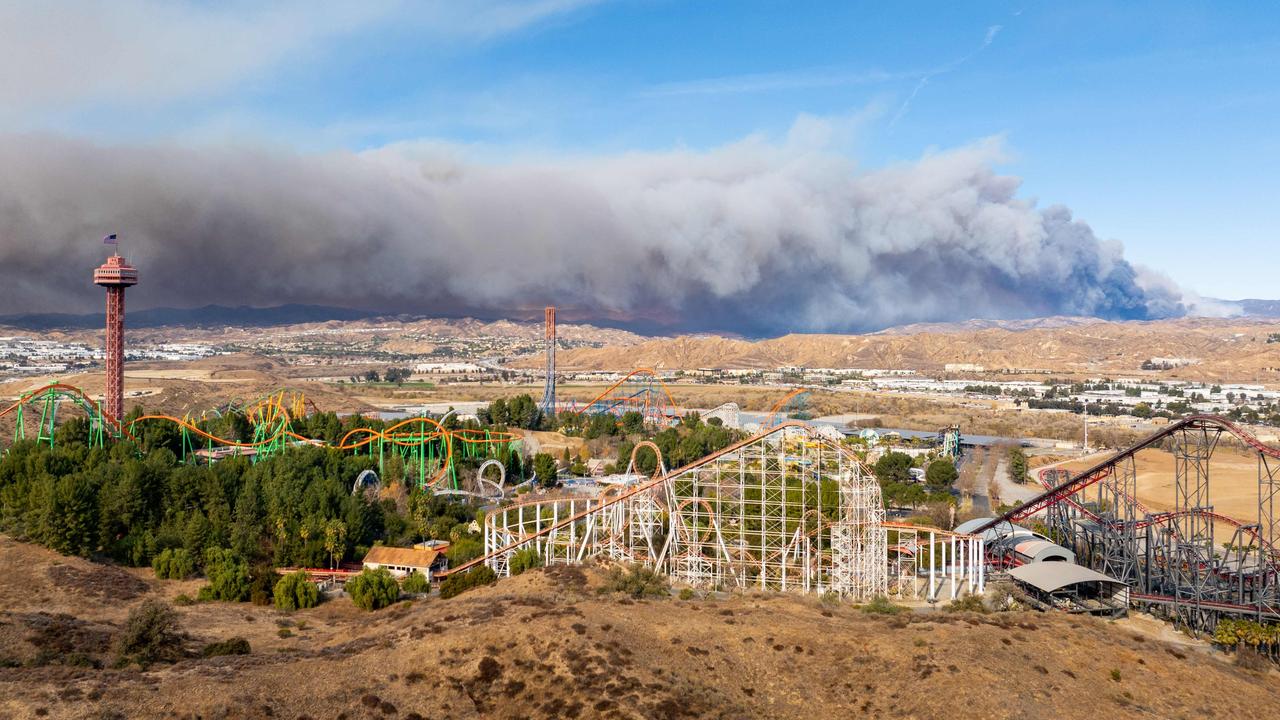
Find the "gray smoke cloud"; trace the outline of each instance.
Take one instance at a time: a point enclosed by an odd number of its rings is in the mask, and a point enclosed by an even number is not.
[[[1018,196],[1020,180],[994,171],[1003,151],[995,140],[926,156],[914,162],[862,171],[848,157],[829,148],[815,120],[775,143],[756,136],[718,149],[485,161],[457,146],[430,143],[390,146],[363,153],[299,154],[278,149],[231,146],[107,146],[49,135],[0,136],[0,312],[94,311],[102,303],[88,276],[102,256],[101,235],[118,231],[143,280],[130,294],[130,307],[313,303],[422,314],[520,316],[554,303],[578,318],[629,320],[684,330],[735,331],[750,335],[797,331],[858,331],[911,322],[1072,314],[1137,320],[1184,313],[1178,287],[1125,261],[1120,244],[1103,241],[1061,205],[1043,208]]]

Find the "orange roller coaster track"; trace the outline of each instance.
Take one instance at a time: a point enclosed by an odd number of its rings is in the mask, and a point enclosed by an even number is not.
[[[667,386],[653,368],[637,368],[613,383],[581,409],[572,412],[577,416],[602,414],[606,413],[619,415],[629,411],[641,412],[647,420],[657,422],[670,422],[679,418],[677,406]],[[619,394],[619,389],[637,378],[646,378],[649,386],[631,394]],[[662,393],[655,398],[654,383]]]
[[[293,430],[291,423],[317,408],[300,393],[278,392],[242,406],[240,412],[256,426],[255,439],[248,441],[223,437],[200,426],[189,417],[181,418],[165,414],[147,414],[125,423],[105,412],[100,404],[78,387],[61,383],[53,383],[29,392],[0,411],[0,418],[12,417],[15,421],[14,440],[27,439],[28,409],[39,409],[39,427],[33,437],[52,446],[58,406],[67,399],[83,410],[90,420],[90,444],[102,446],[106,435],[135,442],[139,425],[151,422],[171,424],[211,448],[215,446],[259,453],[291,443],[302,443],[344,451],[378,453],[380,461],[384,447],[396,448],[402,452],[416,451],[423,485],[434,486],[454,474],[453,457],[455,448],[463,448],[466,455],[490,454],[520,443],[520,437],[512,433],[463,428],[449,430],[433,419],[425,417],[408,418],[382,429],[363,427],[350,430],[336,443],[307,437]],[[439,463],[428,478],[424,468]]]
[[[52,383],[23,394],[20,398],[0,411],[0,418],[14,417],[16,421],[15,439],[25,438],[24,413],[26,408],[41,404],[40,428],[36,437],[52,441],[52,432],[56,417],[56,407],[62,399],[70,400],[85,412],[91,422],[91,438],[96,437],[96,444],[101,444],[102,436],[95,430],[101,430],[114,436],[122,436],[132,441],[133,437],[125,426],[80,388],[65,383]]]

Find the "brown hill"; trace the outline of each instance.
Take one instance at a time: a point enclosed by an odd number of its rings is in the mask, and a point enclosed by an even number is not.
[[[725,368],[771,368],[790,365],[818,368],[904,368],[937,373],[950,363],[976,363],[990,371],[1045,370],[1060,373],[1099,374],[1138,374],[1144,361],[1154,357],[1192,359],[1196,364],[1164,371],[1162,376],[1220,380],[1280,382],[1280,343],[1266,343],[1269,335],[1280,332],[1280,320],[1183,319],[1148,322],[1077,321],[1014,329],[996,327],[850,335],[793,334],[761,341],[738,340],[712,336],[687,336],[653,339],[635,344],[566,350],[557,353],[557,366],[567,370],[626,370],[638,367],[666,369]],[[539,366],[541,359],[527,360],[528,367]]]
[[[192,656],[171,665],[110,669],[110,645],[129,609],[144,599],[192,592],[200,581],[159,582],[142,573],[105,567],[0,538],[0,660],[0,717],[629,718],[1025,717],[1095,718],[1108,712],[1164,718],[1249,717],[1280,704],[1276,673],[1242,670],[1212,651],[1149,620],[1109,622],[1063,615],[1016,612],[985,615],[923,611],[896,616],[869,615],[849,605],[826,607],[811,598],[750,594],[712,599],[636,601],[600,592],[600,572],[564,567],[539,570],[448,600],[430,599],[364,614],[342,599],[293,615],[244,604],[207,603],[178,608],[189,652],[232,636],[245,637],[253,648],[250,655],[203,659]]]

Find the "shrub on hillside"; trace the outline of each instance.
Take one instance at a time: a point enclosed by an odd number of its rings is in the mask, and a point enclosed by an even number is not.
[[[205,572],[210,584],[200,589],[198,599],[203,601],[214,600],[234,602],[241,602],[249,599],[251,583],[248,565],[242,557],[230,549],[220,548],[211,548],[205,552]]]
[[[153,571],[159,579],[170,579],[179,580],[188,578],[195,573],[195,561],[191,554],[184,548],[173,548],[164,550],[153,559],[152,564]]]
[[[269,563],[262,563],[250,568],[250,590],[249,601],[256,605],[264,606],[273,604],[274,588],[280,577]]]
[[[535,548],[527,548],[513,553],[509,561],[509,569],[512,576],[518,575],[527,570],[543,566],[543,558]]]
[[[989,612],[981,596],[971,594],[951,601],[944,609],[949,612],[968,612],[985,613]]]
[[[273,592],[274,604],[279,609],[289,611],[311,608],[317,606],[320,601],[320,594],[316,585],[310,581],[305,571],[300,570],[293,573],[287,574],[276,583]]]
[[[487,566],[481,565],[463,573],[450,575],[441,583],[440,592],[441,598],[450,598],[460,594],[470,589],[495,582],[497,578],[493,570]]]
[[[143,602],[130,613],[120,634],[116,640],[116,655],[121,664],[136,662],[143,665],[162,660],[173,661],[181,656],[181,636],[176,612],[166,602],[150,599]]]
[[[669,595],[669,585],[667,579],[662,575],[647,567],[637,564],[627,567],[615,567],[610,570],[604,587],[605,591],[625,593],[634,598],[653,597]]]
[[[861,607],[862,612],[870,614],[896,615],[909,611],[907,607],[895,604],[883,596],[877,596]]]
[[[381,609],[394,603],[399,599],[400,587],[389,571],[383,568],[365,570],[346,582],[346,590],[357,607],[369,611]]]
[[[430,583],[424,574],[415,570],[403,579],[402,588],[405,593],[414,594],[420,594],[430,592]]]
[[[244,637],[233,637],[226,640],[207,644],[201,649],[201,656],[205,658],[234,655],[245,655],[250,654],[251,650],[249,642]]]

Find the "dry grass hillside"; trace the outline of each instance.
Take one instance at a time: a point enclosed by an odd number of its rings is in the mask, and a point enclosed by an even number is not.
[[[1242,670],[1224,657],[1149,620],[1112,621],[1024,612],[985,615],[923,611],[895,616],[869,615],[852,606],[825,607],[811,598],[750,594],[711,599],[636,600],[599,592],[601,572],[564,567],[535,571],[449,600],[431,599],[367,614],[341,599],[291,615],[252,605],[207,604],[178,608],[188,652],[235,635],[249,640],[251,654],[110,670],[111,643],[130,609],[149,597],[170,597],[199,584],[154,581],[143,573],[93,565],[0,537],[0,659],[0,717],[107,718],[799,718],[858,717],[901,718],[1094,718],[1107,713],[1166,718],[1250,717],[1280,706],[1277,672]]]
[[[901,368],[938,372],[948,363],[974,363],[991,370],[1044,369],[1060,373],[1138,374],[1144,361],[1153,357],[1196,358],[1200,364],[1162,372],[1165,377],[1190,377],[1209,380],[1280,382],[1280,344],[1265,342],[1269,334],[1280,332],[1280,320],[1183,319],[1147,322],[1084,321],[1062,325],[936,329],[928,326],[921,331],[852,335],[794,334],[768,340],[752,341],[710,336],[688,336],[653,339],[636,344],[567,350],[557,354],[558,366],[565,369],[626,370],[642,366],[662,369],[727,368],[772,368],[788,365],[812,367]],[[541,363],[537,358],[528,361],[530,368]]]

